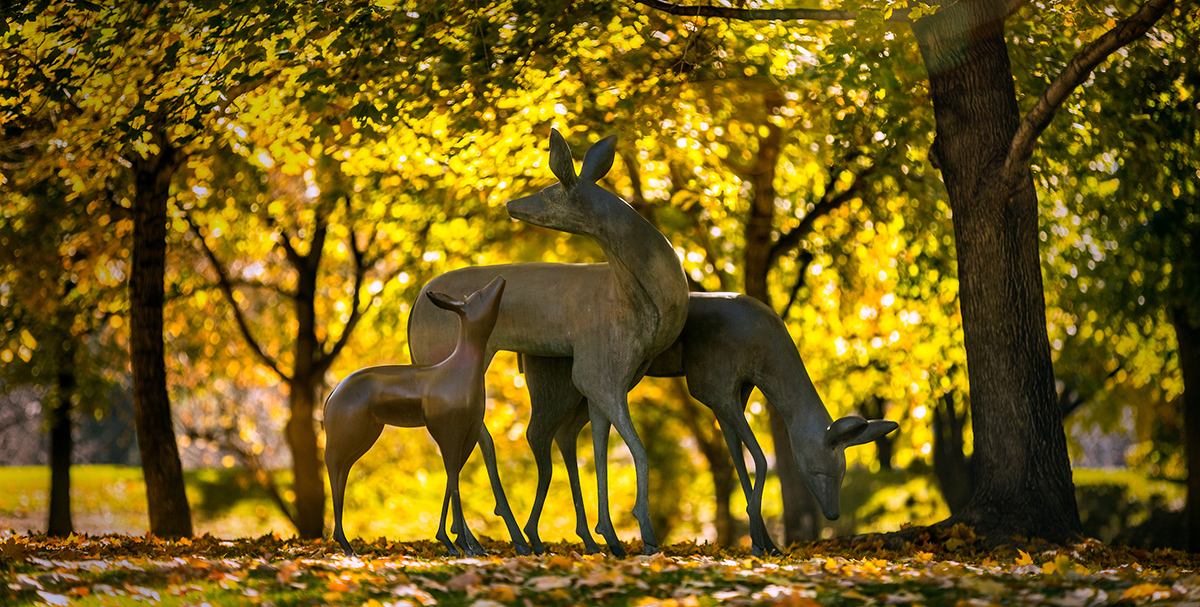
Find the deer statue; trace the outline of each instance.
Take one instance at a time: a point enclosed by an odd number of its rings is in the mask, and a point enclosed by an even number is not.
[[[615,556],[625,555],[612,524],[607,505],[607,439],[610,427],[615,427],[631,453],[635,467],[637,488],[633,514],[638,519],[645,554],[657,553],[659,547],[650,522],[648,463],[645,449],[635,430],[628,411],[627,391],[638,382],[652,359],[675,342],[687,319],[688,287],[678,256],[667,239],[623,200],[595,183],[611,169],[615,151],[615,136],[606,137],[586,150],[579,175],[575,173],[570,146],[556,130],[550,136],[550,167],[559,182],[537,193],[507,202],[510,216],[538,226],[591,236],[603,249],[608,263],[588,264],[526,263],[461,268],[433,279],[424,288],[453,294],[468,293],[501,273],[508,282],[507,293],[486,349],[485,362],[499,349],[534,356],[574,357],[570,375],[571,389],[585,396],[590,404],[599,491],[600,514],[597,529]],[[413,360],[424,365],[448,356],[455,332],[452,318],[418,297],[409,318],[409,341]],[[558,425],[565,416],[575,414],[576,403],[544,398],[533,413],[531,426]],[[550,451],[534,452],[539,468],[550,465]],[[549,482],[538,484],[538,502],[543,501]],[[532,544],[540,550],[534,520]]]
[[[494,447],[484,425],[485,399],[484,375],[488,361],[486,344],[496,322],[506,281],[498,275],[480,289],[461,300],[436,292],[424,293],[432,304],[453,313],[460,322],[452,353],[434,365],[384,365],[360,369],[342,380],[328,397],[325,406],[326,451],[325,456],[332,491],[335,526],[333,536],[348,556],[355,554],[343,532],[342,519],[345,490],[350,468],[376,442],[385,425],[404,427],[426,427],[439,446],[448,478],[436,537],[456,556],[461,552],[482,557],[484,549],[470,531],[463,516],[459,492],[459,472],[479,440],[488,464],[497,500],[497,513],[504,517],[519,554],[530,553],[501,488],[494,467]],[[458,537],[452,544],[444,528],[449,505],[454,509],[451,530]]]
[[[685,376],[690,395],[713,410],[733,459],[748,505],[753,555],[780,554],[768,534],[760,511],[767,464],[763,453],[743,413],[752,388],[758,387],[783,417],[791,439],[792,452],[806,484],[828,520],[840,516],[840,490],[845,470],[844,448],[871,442],[899,427],[893,420],[866,420],[853,416],[832,420],[816,390],[781,318],[765,304],[744,295],[729,293],[691,293],[687,322],[677,341],[652,361],[646,375],[661,377]],[[542,401],[577,403],[574,415],[562,415],[560,427],[538,426],[536,413],[526,435],[534,452],[549,451],[552,439],[558,444],[568,471],[576,509],[577,529],[589,553],[598,550],[587,529],[575,455],[576,438],[589,417],[583,395],[573,389],[570,381],[572,364],[569,359],[522,355],[522,362],[534,412]],[[544,494],[539,491],[526,532],[535,551],[541,548],[535,532]],[[537,460],[539,485],[550,482],[549,457]],[[745,444],[755,462],[755,479],[751,486],[741,447]]]

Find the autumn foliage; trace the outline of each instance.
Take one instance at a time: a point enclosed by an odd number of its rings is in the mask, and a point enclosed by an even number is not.
[[[436,543],[356,542],[359,558],[345,558],[332,541],[282,540],[275,536],[227,541],[208,536],[171,542],[148,536],[73,536],[59,541],[40,536],[8,536],[0,544],[0,603],[67,605],[93,598],[103,604],[172,601],[220,605],[271,602],[278,604],[341,604],[381,606],[578,604],[695,606],[720,604],[792,606],[894,604],[982,605],[1051,603],[1063,607],[1109,604],[1179,603],[1200,599],[1200,578],[1196,556],[1168,550],[1150,552],[1112,548],[1093,541],[1045,551],[1036,544],[992,550],[982,545],[970,530],[962,526],[937,537],[924,536],[901,551],[884,550],[874,538],[825,542],[797,547],[781,558],[751,559],[745,550],[719,548],[707,543],[667,546],[663,555],[618,560],[601,555],[579,555],[580,545],[553,544],[550,555],[514,558],[506,543],[483,541],[493,556],[476,559],[447,559]]]

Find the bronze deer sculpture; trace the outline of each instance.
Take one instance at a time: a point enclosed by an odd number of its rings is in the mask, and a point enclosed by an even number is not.
[[[745,295],[729,293],[691,293],[687,323],[676,342],[653,360],[646,374],[655,377],[685,377],[690,394],[714,411],[732,457],[747,501],[753,555],[780,554],[768,534],[760,511],[767,465],[765,456],[743,414],[752,388],[758,387],[784,418],[792,444],[792,452],[805,482],[828,520],[840,516],[840,490],[845,471],[844,448],[870,442],[899,427],[891,420],[866,420],[850,415],[833,421],[816,390],[781,318],[766,305]],[[562,417],[560,427],[530,424],[527,437],[534,452],[549,451],[551,441],[557,442],[570,478],[580,536],[589,552],[598,549],[587,530],[575,454],[577,434],[588,421],[587,403],[571,384],[571,359],[522,355],[522,361],[534,412],[542,401],[577,403],[574,415]],[[538,493],[526,531],[535,551],[542,549],[535,532],[545,494]],[[751,485],[741,446],[745,444],[755,463],[755,479]],[[543,477],[548,484],[552,468],[538,459],[539,487]]]
[[[638,519],[645,554],[658,552],[658,543],[650,522],[648,464],[645,449],[633,426],[628,410],[627,392],[641,378],[651,360],[675,341],[687,320],[688,288],[680,262],[670,242],[623,200],[595,183],[612,167],[616,139],[612,135],[594,144],[585,154],[579,175],[575,173],[570,147],[556,130],[550,136],[550,167],[559,182],[535,194],[510,201],[506,206],[511,217],[540,226],[593,237],[602,248],[609,262],[596,264],[532,263],[469,267],[449,272],[430,281],[423,289],[465,294],[503,273],[509,284],[495,328],[488,342],[486,361],[499,349],[527,355],[574,358],[570,379],[572,388],[588,398],[593,432],[600,505],[598,528],[613,555],[625,555],[611,521],[607,501],[607,439],[610,427],[615,427],[628,447],[635,464],[637,490],[633,514]],[[414,362],[431,363],[446,357],[454,334],[452,319],[418,297],[409,318],[409,342]],[[541,401],[529,427],[558,426],[564,417],[575,413],[576,402]],[[549,465],[550,449],[534,452],[540,468]],[[535,546],[541,548],[535,523],[525,528]],[[538,480],[539,503],[549,487]]]
[[[451,353],[433,365],[384,365],[361,369],[344,378],[329,395],[325,405],[325,425],[327,440],[325,458],[332,490],[335,525],[333,536],[347,555],[355,554],[342,529],[344,495],[350,467],[375,444],[384,426],[415,427],[425,426],[438,444],[447,475],[447,483],[436,537],[456,556],[461,552],[477,557],[485,552],[468,528],[462,512],[459,490],[459,473],[478,441],[482,446],[497,501],[497,513],[504,517],[519,553],[528,554],[529,549],[510,510],[496,473],[494,447],[484,425],[485,399],[484,373],[487,367],[486,344],[496,322],[505,288],[505,278],[497,276],[482,288],[461,300],[436,292],[424,293],[430,303],[453,313],[460,323]],[[458,536],[452,543],[444,530],[448,508],[452,505],[453,515],[451,531]]]

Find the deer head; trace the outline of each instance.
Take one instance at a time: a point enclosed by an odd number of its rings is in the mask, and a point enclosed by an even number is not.
[[[511,217],[539,226],[577,234],[592,234],[612,204],[626,205],[619,197],[594,183],[605,176],[613,165],[616,136],[611,134],[590,147],[585,154],[580,173],[576,176],[570,147],[557,130],[552,130],[550,138],[550,169],[560,182],[534,194],[507,202],[507,209]]]
[[[460,300],[443,293],[427,290],[426,295],[434,305],[453,312],[460,317],[462,325],[464,331],[472,333],[479,331],[489,334],[497,321],[501,298],[507,281],[501,276],[497,276],[488,285]]]
[[[854,416],[847,416],[836,420],[825,429],[817,445],[793,439],[792,443],[793,455],[802,473],[803,479],[817,501],[825,517],[831,521],[840,517],[840,491],[846,468],[844,448],[871,442],[898,428],[898,423],[888,420],[867,420]],[[794,438],[803,434],[791,433]]]

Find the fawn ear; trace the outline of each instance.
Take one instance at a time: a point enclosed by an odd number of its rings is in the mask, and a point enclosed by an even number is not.
[[[616,135],[609,135],[590,147],[585,154],[579,176],[580,180],[594,183],[605,176],[614,163]]]
[[[562,136],[557,130],[553,128],[550,138],[550,169],[567,191],[573,190],[577,184],[577,177],[574,169],[572,153],[570,147]]]
[[[464,302],[443,293],[432,291],[427,291],[426,295],[435,305],[441,308],[455,312],[461,312],[464,305]]]
[[[896,422],[889,420],[869,420],[866,427],[862,433],[845,444],[846,447],[864,444],[874,441],[899,427]]]

